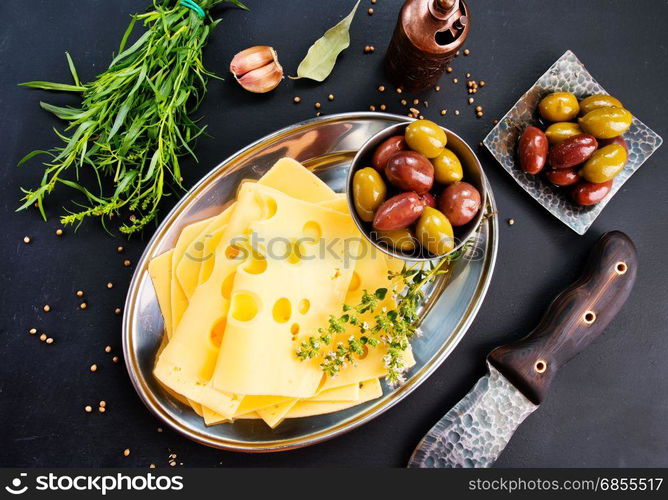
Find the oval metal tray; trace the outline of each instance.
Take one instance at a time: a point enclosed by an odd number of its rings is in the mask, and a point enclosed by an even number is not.
[[[166,392],[152,375],[155,358],[163,338],[163,321],[147,269],[149,260],[174,246],[180,232],[185,225],[219,213],[223,207],[234,199],[239,182],[246,178],[258,178],[283,156],[292,157],[311,169],[336,191],[343,192],[350,162],[361,145],[386,126],[409,120],[402,116],[379,113],[344,113],[302,122],[268,135],[223,161],[190,190],[159,226],[139,262],[129,288],[123,322],[123,346],[127,369],[134,386],[146,406],[165,423],[188,438],[206,445],[229,450],[252,452],[280,451],[314,444],[346,432],[371,420],[400,401],[416,388],[447,358],[466,332],[481,305],[492,276],[498,246],[498,223],[494,198],[488,184],[487,209],[490,215],[484,219],[466,256],[451,265],[447,286],[442,282],[431,289],[421,328],[424,334],[412,342],[417,364],[409,370],[406,384],[392,390],[383,383],[383,397],[341,412],[312,417],[286,420],[273,431],[261,421],[247,420],[207,427],[193,411]]]

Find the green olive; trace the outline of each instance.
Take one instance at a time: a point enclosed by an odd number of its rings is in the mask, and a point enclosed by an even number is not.
[[[595,109],[609,107],[623,108],[623,104],[617,99],[611,96],[602,94],[596,94],[583,99],[580,103],[580,114],[583,116]]]
[[[377,209],[385,200],[387,191],[385,183],[378,171],[371,167],[367,167],[357,171],[354,175],[353,182],[353,199],[356,210],[360,218],[366,222],[371,222]]]
[[[419,153],[428,158],[434,158],[440,154],[447,143],[447,137],[445,131],[434,122],[427,120],[417,120],[407,125],[405,133],[405,140],[410,149]]]
[[[541,100],[539,104],[539,111],[541,116],[546,120],[554,122],[562,122],[571,120],[577,116],[579,112],[579,104],[577,99],[571,92],[556,92],[548,95]]]
[[[621,172],[627,160],[627,153],[623,146],[619,144],[610,144],[597,150],[585,163],[579,174],[588,181],[594,183],[601,183],[606,182],[612,179]]]
[[[436,181],[443,184],[450,184],[462,180],[463,176],[463,169],[460,161],[453,151],[445,147],[439,155],[431,160],[434,167],[435,177]]]
[[[607,139],[619,136],[625,132],[630,127],[633,118],[630,112],[623,108],[602,107],[592,110],[578,120],[579,124],[583,131],[594,136],[598,139]]]
[[[412,252],[416,246],[416,241],[409,229],[398,229],[397,230],[381,231],[377,231],[377,240],[396,250],[406,252]]]
[[[430,207],[425,207],[424,211],[417,223],[416,230],[416,236],[421,243],[428,251],[437,256],[443,255],[453,250],[455,245],[454,240],[453,228],[446,216],[442,212]]]
[[[583,133],[578,124],[573,122],[557,122],[552,124],[545,130],[545,134],[547,137],[550,145],[555,145],[572,136],[579,135]]]

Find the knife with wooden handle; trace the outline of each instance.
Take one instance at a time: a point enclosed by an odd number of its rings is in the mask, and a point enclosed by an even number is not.
[[[556,297],[536,328],[521,340],[495,349],[487,356],[488,374],[479,380],[471,391],[430,430],[417,447],[409,462],[408,467],[489,467],[494,463],[521,422],[542,403],[559,368],[583,350],[601,334],[628,298],[636,278],[638,262],[637,253],[631,239],[622,232],[614,231],[603,234],[591,252],[582,277]]]

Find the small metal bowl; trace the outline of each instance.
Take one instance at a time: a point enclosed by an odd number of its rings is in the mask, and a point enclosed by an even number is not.
[[[385,129],[370,138],[359,150],[352,161],[346,184],[346,193],[350,211],[357,226],[360,231],[370,243],[383,252],[399,259],[418,261],[429,261],[449,255],[459,250],[476,232],[483,218],[487,199],[487,191],[484,172],[479,160],[469,145],[460,137],[449,129],[442,127],[447,135],[447,148],[452,150],[458,157],[462,165],[464,173],[464,180],[472,185],[479,191],[481,198],[481,207],[475,218],[465,225],[453,228],[456,244],[452,251],[446,254],[437,256],[430,253],[419,244],[414,251],[409,253],[397,250],[376,240],[371,234],[372,228],[371,224],[360,219],[355,208],[353,198],[353,178],[356,171],[367,166],[371,166],[371,157],[375,148],[388,138],[395,135],[403,135],[408,123],[399,123]]]

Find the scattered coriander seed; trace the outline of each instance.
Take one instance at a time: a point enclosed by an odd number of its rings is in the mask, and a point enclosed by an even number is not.
[[[117,251],[118,253],[122,253],[124,251],[124,247],[120,246],[118,248],[117,246]]]
[[[376,3],[377,0],[371,0],[372,5],[373,4],[377,4]]]
[[[469,97],[468,100],[468,104],[472,104],[474,102],[474,98],[473,97]]]
[[[435,86],[435,91],[438,92],[440,91],[440,86],[438,85]]]
[[[60,229],[57,229],[55,233],[56,233],[57,236],[62,236],[63,234],[63,230],[59,228]]]
[[[479,142],[478,145],[478,146],[482,148],[483,146],[483,142]]]
[[[493,122],[493,124],[496,124],[494,125],[498,124],[499,121],[496,119],[494,119]]]
[[[453,83],[457,84],[458,82],[458,78],[453,78]]]
[[[32,327],[29,331],[29,334],[34,335],[37,333],[37,329],[33,328]]]
[[[328,100],[331,101],[335,100],[334,99],[334,95],[333,94],[329,94],[328,96]]]
[[[47,304],[48,305],[44,305],[43,308],[44,312],[49,312],[51,309],[49,305]]]
[[[42,342],[46,341],[47,337],[46,334],[41,334],[40,337],[39,337]]]
[[[90,371],[92,372],[96,372],[98,367],[97,366],[96,364],[92,364],[90,367]]]
[[[87,304],[86,302],[82,302],[79,307],[81,308],[79,309],[83,309],[82,310],[87,308]]]
[[[106,408],[106,401],[103,400],[99,402],[99,407]]]
[[[453,70],[453,68],[449,66],[446,67],[446,72],[449,73],[451,73]]]
[[[441,108],[440,113],[442,116],[446,115],[447,111],[446,109],[442,109]]]
[[[316,109],[320,109],[321,108],[321,104],[320,102],[316,102],[314,106],[315,106]]]
[[[387,110],[386,109],[386,105],[385,104],[381,104],[380,106],[380,110],[383,111]]]
[[[106,353],[110,353],[112,349],[111,346],[107,345],[104,350],[105,350]]]
[[[121,308],[115,308],[114,312],[116,315],[120,315],[122,311]]]
[[[465,76],[467,77],[465,78],[469,78],[471,77],[471,73],[467,72]]]
[[[413,98],[413,103],[414,105],[418,105],[420,103],[419,99],[415,98],[414,100]]]
[[[483,107],[482,109],[482,106],[476,106],[475,110],[478,111],[482,111]]]
[[[403,91],[401,87],[398,87],[396,90],[397,93],[400,94],[403,92]]]
[[[369,108],[370,111],[375,111],[376,109],[377,108],[373,105],[370,105]]]
[[[315,116],[317,117],[321,116],[322,113],[319,111],[317,112],[316,112]]]
[[[375,51],[375,47],[374,46],[370,46],[370,52],[374,53],[373,52]]]
[[[464,49],[464,51],[463,52],[465,56],[466,54],[466,56],[470,54],[470,50],[468,49]]]
[[[418,117],[420,120],[424,120],[424,116],[423,115],[419,115]]]
[[[368,14],[371,15],[373,15],[374,11],[373,8],[369,8],[368,10]]]
[[[459,110],[455,110],[455,115],[459,115],[460,114]]]
[[[129,267],[131,265],[131,261],[126,259],[127,260],[124,260],[123,264],[125,267]]]
[[[154,464],[150,464],[149,467],[151,469],[155,469],[156,467],[156,465]]]
[[[480,87],[485,86],[485,81],[480,80],[482,81],[479,82],[479,85]]]
[[[89,405],[88,405],[84,407],[85,412],[90,413],[92,412],[92,407]]]
[[[106,410],[106,408],[104,407],[98,407],[98,412],[100,413],[104,413]]]
[[[82,290],[78,290],[76,293],[76,296],[79,297],[83,297],[84,293]]]
[[[414,117],[417,117],[419,114],[419,110],[415,108],[409,108],[409,110]]]
[[[378,91],[383,92],[385,91],[385,86],[381,85],[378,87]]]
[[[156,432],[162,433],[163,431],[164,430],[160,427],[159,426],[156,430],[158,431]]]
[[[106,285],[108,289],[114,288],[112,287],[114,286],[112,282],[108,282]]]
[[[45,342],[48,344],[52,344],[54,341],[54,339],[50,337],[48,337]]]
[[[407,105],[407,101],[404,99],[403,98],[400,102],[401,104],[405,106]]]
[[[29,236],[25,236],[23,239],[24,243],[28,244],[32,241],[31,240]]]
[[[128,456],[130,455],[130,449],[126,449],[123,451],[123,455],[127,457]]]
[[[481,111],[477,111],[476,114],[476,116],[480,118],[481,117],[485,114]]]
[[[297,104],[301,102],[301,97],[297,96],[296,95],[293,99],[293,102]]]
[[[511,226],[515,224],[515,220],[513,218],[509,218],[507,221],[507,224]]]
[[[114,363],[118,363],[119,359],[118,356],[114,356],[112,359],[112,360]]]

